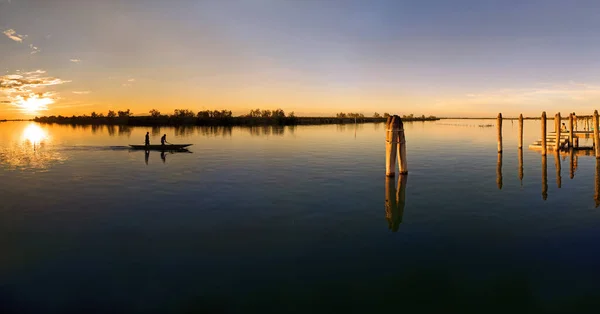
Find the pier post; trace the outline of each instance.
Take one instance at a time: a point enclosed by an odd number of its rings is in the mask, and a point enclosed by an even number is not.
[[[407,174],[408,172],[407,166],[406,147],[406,143],[402,119],[398,116],[395,116],[398,122],[399,129],[397,135],[398,143],[397,154],[398,160],[399,174]]]
[[[542,196],[543,200],[546,200],[548,195],[547,190],[548,192],[547,175],[547,157],[545,153],[542,157]]]
[[[386,176],[391,177],[395,176],[395,175],[397,144],[398,126],[398,122],[395,115],[387,118],[386,124]]]
[[[557,188],[561,188],[562,179],[561,176],[561,169],[560,152],[556,151],[555,150],[554,155],[556,171],[556,176]]]
[[[556,141],[554,150],[557,151],[561,150],[560,149],[561,139],[561,117],[560,112],[555,115],[555,129]]]
[[[497,166],[497,181],[496,179],[498,189],[502,189],[503,184],[502,171],[502,153],[500,152],[498,153]]]
[[[524,115],[520,114],[519,119],[519,138],[518,147],[520,150],[523,146],[523,116]]]
[[[498,153],[501,153],[503,148],[502,145],[502,115],[503,114],[499,113],[497,119],[497,130],[498,136],[497,134],[498,140]]]
[[[574,115],[571,113],[569,116],[569,147],[572,148],[574,147],[574,141],[573,143],[574,135]]]
[[[546,111],[542,112],[541,121],[541,131],[542,151],[542,155],[544,155],[545,157],[547,150],[547,146],[546,127],[547,120],[546,117]]]
[[[600,144],[599,146],[600,140],[598,126],[599,125],[598,116],[598,111],[596,110],[594,111],[593,120],[593,125],[594,143],[594,147],[595,155],[597,159],[600,158]]]
[[[521,148],[519,148],[519,154],[518,158],[519,166],[519,170],[518,175],[519,173],[519,179],[522,187],[523,174],[524,176],[523,167],[523,149]]]

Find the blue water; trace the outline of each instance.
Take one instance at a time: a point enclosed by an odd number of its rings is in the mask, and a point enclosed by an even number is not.
[[[139,128],[77,127],[17,122],[0,122],[0,313],[250,313],[459,312],[595,312],[600,302],[598,289],[600,252],[595,243],[600,237],[600,208],[596,208],[597,159],[590,156],[573,156],[576,169],[571,170],[570,155],[547,155],[547,198],[543,198],[542,154],[526,147],[539,138],[539,122],[526,120],[522,182],[519,178],[517,123],[505,122],[500,183],[495,127],[480,127],[494,120],[443,120],[405,124],[409,173],[400,191],[396,191],[399,178],[385,181],[385,132],[382,124],[236,128]],[[127,144],[141,144],[147,130],[156,144],[163,133],[171,143],[191,143],[190,153],[150,153],[147,160],[143,151],[129,151]],[[404,208],[395,201],[396,193],[403,194]],[[394,203],[386,213],[386,201]]]

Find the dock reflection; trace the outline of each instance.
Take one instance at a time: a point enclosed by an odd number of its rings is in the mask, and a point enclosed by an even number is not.
[[[555,165],[556,171],[556,178],[557,188],[561,188],[562,179],[561,176],[561,163],[560,156],[558,151],[557,150],[554,154]]]
[[[388,228],[394,232],[397,232],[401,223],[405,206],[407,179],[407,175],[399,175],[397,187],[395,184],[395,177],[385,177],[385,203],[386,219],[388,222]]]

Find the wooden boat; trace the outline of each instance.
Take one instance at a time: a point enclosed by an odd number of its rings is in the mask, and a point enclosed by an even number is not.
[[[166,144],[164,145],[129,145],[132,149],[145,150],[151,150],[168,151],[181,150],[186,149],[186,147],[193,145],[191,144]]]

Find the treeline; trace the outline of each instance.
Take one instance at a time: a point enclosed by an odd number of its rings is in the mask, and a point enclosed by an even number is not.
[[[382,122],[390,116],[387,112],[382,116],[376,113],[371,117],[366,117],[362,114],[356,113],[340,113],[333,117],[298,117],[292,112],[287,115],[281,108],[272,110],[253,109],[247,114],[234,117],[231,110],[206,110],[195,112],[189,109],[175,109],[172,114],[163,114],[157,109],[150,110],[149,115],[139,116],[134,116],[130,110],[118,111],[109,110],[106,114],[93,112],[89,115],[71,116],[51,116],[35,117],[34,121],[43,123],[76,124],[84,125],[93,124],[146,126],[165,125],[257,125],[288,125],[311,124],[329,124],[377,122]],[[438,118],[432,117],[415,118],[411,115],[402,117],[408,120],[433,120]]]
[[[426,117],[425,115],[417,116],[412,114],[408,115],[403,115],[402,118],[405,121],[417,121],[436,120],[440,120],[435,116],[430,116]],[[365,115],[361,113],[351,113],[353,112],[345,113],[341,112],[336,114],[336,118],[353,118],[351,119],[358,118],[365,118]],[[386,119],[391,116],[386,111],[382,116],[376,111],[372,116],[372,118],[379,119],[381,118]]]

